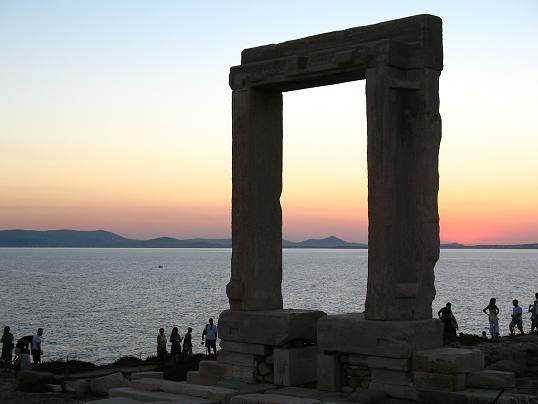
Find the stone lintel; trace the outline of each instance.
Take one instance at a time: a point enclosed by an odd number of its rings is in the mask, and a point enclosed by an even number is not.
[[[241,64],[253,63],[271,59],[275,59],[300,54],[307,49],[310,53],[342,46],[350,47],[359,44],[373,42],[389,38],[397,40],[403,43],[418,45],[424,54],[428,56],[430,67],[441,70],[443,61],[442,44],[442,20],[436,16],[424,14],[374,24],[326,33],[289,41],[277,44],[271,44],[242,50]]]
[[[444,347],[440,348],[414,352],[412,363],[414,371],[441,373],[446,374],[465,373],[484,370],[484,353],[477,349],[466,349]]]
[[[273,346],[282,346],[292,341],[297,340],[316,342],[316,325],[318,320],[326,314],[322,311],[310,310],[301,310],[285,309],[283,310],[271,310],[251,311],[229,310],[224,311],[220,314],[218,326],[220,338],[224,340],[224,344],[228,341],[241,342]]]
[[[365,320],[364,315],[360,313],[352,313],[348,314],[331,315],[321,318],[318,322],[318,328],[317,332],[318,344],[321,350],[393,358],[410,358],[414,351],[441,347],[443,330],[442,321],[436,319],[401,321],[389,321]]]
[[[231,88],[235,90],[247,87],[269,87],[283,91],[294,90],[363,79],[366,77],[366,69],[380,64],[384,64],[402,69],[412,69],[423,68],[426,64],[420,54],[421,50],[417,45],[411,45],[388,39],[375,42],[321,50],[316,52],[306,52],[302,54],[286,56],[281,58],[261,61],[232,67],[230,71],[229,83]]]

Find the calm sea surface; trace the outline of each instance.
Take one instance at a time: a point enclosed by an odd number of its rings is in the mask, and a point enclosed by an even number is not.
[[[56,249],[0,248],[0,324],[11,326],[16,338],[33,333],[39,325],[45,328],[43,347],[44,360],[69,356],[74,358],[96,362],[112,361],[124,355],[153,355],[158,327],[165,327],[168,335],[174,325],[178,325],[182,336],[188,326],[193,327],[194,351],[200,351],[201,332],[209,317],[218,318],[219,313],[228,307],[225,286],[229,279],[231,249]],[[501,331],[506,334],[511,311],[511,299],[518,298],[524,310],[524,325],[526,332],[531,325],[526,311],[538,289],[538,250],[443,250],[435,271],[437,295],[433,305],[434,313],[447,301],[451,301],[462,332],[478,333],[488,329],[488,319],[480,310],[486,306],[490,297],[496,297],[501,311]],[[288,308],[320,309],[328,313],[363,311],[367,285],[367,250],[324,250],[284,249],[283,254],[284,269],[283,284],[284,306]]]

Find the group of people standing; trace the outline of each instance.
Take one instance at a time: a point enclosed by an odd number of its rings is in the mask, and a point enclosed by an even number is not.
[[[16,373],[20,370],[26,370],[32,368],[32,362],[37,365],[41,360],[42,350],[41,346],[43,333],[43,328],[38,328],[36,335],[29,335],[19,338],[16,342],[9,326],[5,326],[0,342],[2,343],[2,348],[1,359],[3,363],[3,373],[8,371],[13,367]],[[32,357],[31,361],[30,357],[30,353]],[[13,358],[13,351],[15,355]]]
[[[168,341],[171,343],[170,352],[173,362],[177,362],[181,356],[186,357],[190,357],[192,354],[192,328],[188,326],[187,331],[183,339],[179,333],[178,327],[173,327],[172,331],[169,338],[166,337],[164,328],[160,328],[157,338],[157,355],[160,360],[164,361],[168,355],[167,346]],[[214,323],[213,318],[210,318],[202,333],[202,344],[206,346],[208,355],[211,355],[211,352],[216,355],[216,342],[218,335],[217,327]],[[183,350],[181,343],[183,340]]]
[[[444,327],[444,333],[445,341],[456,337],[456,331],[460,328],[452,311],[451,303],[446,303],[445,307],[441,308],[438,312],[438,317],[443,321]],[[489,304],[482,310],[484,314],[488,315],[489,323],[489,330],[492,339],[500,338],[499,319],[499,308],[497,307],[495,298],[491,298]],[[511,335],[515,335],[516,327],[520,332],[520,334],[524,334],[523,325],[523,310],[519,305],[519,301],[515,298],[512,302],[512,308],[511,321],[508,327]],[[538,332],[538,293],[536,293],[534,303],[529,305],[528,311],[531,315],[531,325],[530,334]],[[486,332],[484,331],[481,336],[486,337]]]

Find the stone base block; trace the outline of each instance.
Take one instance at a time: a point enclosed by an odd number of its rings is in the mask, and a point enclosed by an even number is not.
[[[372,368],[371,373],[372,383],[391,384],[407,386],[413,386],[413,376],[411,372],[406,372],[394,370],[378,369]]]
[[[322,350],[342,352],[392,358],[411,358],[413,351],[442,347],[443,331],[442,321],[435,319],[408,321],[379,321],[365,320],[364,315],[359,313],[324,316],[319,319],[317,332],[318,344]]]
[[[317,372],[317,357],[318,351],[317,346],[307,346],[305,347],[284,349],[280,348],[275,348],[273,353],[274,357],[274,383],[277,385],[292,386],[299,386],[316,380]]]
[[[450,348],[441,348],[415,352],[413,355],[413,367],[414,371],[441,373],[447,374],[464,373],[484,370],[484,354],[481,350]]]
[[[144,402],[172,402],[176,404],[220,404],[219,400],[211,400],[183,395],[173,394],[162,392],[158,392],[138,390],[127,387],[121,388],[114,388],[109,391],[109,397],[124,397]]]
[[[220,381],[218,377],[213,375],[201,373],[198,371],[188,371],[187,374],[187,383],[191,384],[204,385],[213,385],[219,382]]]
[[[253,354],[250,354],[234,352],[224,350],[220,350],[217,355],[217,363],[229,364],[234,365],[251,367],[255,367],[255,359]]]
[[[215,361],[201,361],[199,364],[199,372],[203,375],[207,375],[214,378],[218,381],[227,380],[235,380],[246,383],[256,383],[256,368],[253,366],[244,366],[213,362]]]
[[[416,389],[422,391],[424,390],[429,391],[455,391],[464,390],[466,385],[466,374],[446,374],[438,373],[418,372],[414,372],[414,381]]]
[[[146,372],[135,372],[131,373],[130,378],[130,380],[143,379],[163,379],[163,372],[157,371],[148,371]]]
[[[317,354],[317,390],[337,392],[341,390],[342,382],[341,368],[338,355],[333,355]]]
[[[236,396],[231,399],[230,404],[318,404],[321,402],[319,400],[313,399],[294,397],[274,394],[248,394],[246,395],[242,395]]]
[[[265,345],[231,341],[221,341],[220,344],[221,348],[226,351],[233,352],[248,354],[264,356],[270,354],[272,350],[272,346]]]
[[[515,374],[512,372],[507,372],[491,370],[482,370],[484,371],[472,372],[467,375],[467,386],[477,388],[493,389],[510,388],[515,387],[516,380],[515,379]]]
[[[249,311],[226,310],[220,314],[218,326],[219,328],[219,337],[225,341],[241,342],[253,344],[275,346],[282,346],[294,340],[303,340],[316,342],[316,327],[318,319],[326,315],[321,311],[285,309],[285,310]]]

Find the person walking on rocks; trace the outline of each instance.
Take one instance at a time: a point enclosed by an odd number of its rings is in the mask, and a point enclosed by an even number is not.
[[[165,332],[164,328],[159,328],[159,333],[157,337],[157,355],[160,360],[164,362],[166,358],[167,352],[167,339],[164,332]]]
[[[513,303],[513,308],[512,319],[509,325],[510,334],[515,336],[515,333],[514,328],[517,327],[520,331],[521,335],[523,335],[524,334],[522,322],[522,309],[518,304],[518,300],[514,299],[512,303]]]
[[[172,332],[169,339],[171,344],[171,353],[173,361],[175,362],[179,361],[179,360],[181,353],[181,341],[182,339],[178,331],[178,327],[173,327]]]
[[[444,327],[444,342],[446,343],[456,338],[456,332],[459,328],[456,320],[451,309],[451,303],[447,302],[445,306],[438,311],[438,317],[443,321]]]
[[[37,333],[37,334],[33,336],[31,345],[31,349],[32,357],[34,365],[36,365],[41,362],[41,357],[43,353],[42,350],[41,346],[42,342],[43,328],[38,328]]]
[[[183,352],[185,357],[187,358],[191,356],[192,356],[192,328],[188,326],[187,331],[187,332],[184,337],[183,348]]]
[[[489,320],[489,329],[492,339],[500,338],[498,318],[499,310],[496,304],[496,299],[491,297],[489,304],[482,311],[488,316]]]
[[[205,347],[206,345],[208,355],[211,355],[211,347],[216,357],[216,342],[218,334],[217,326],[213,324],[213,318],[209,318],[209,323],[205,327],[202,334],[202,343],[204,343],[204,337],[205,339]]]
[[[13,357],[14,341],[14,337],[10,330],[10,326],[5,326],[4,329],[3,334],[0,340],[2,344],[1,358],[4,363],[4,368],[1,373],[8,372],[12,364]]]

